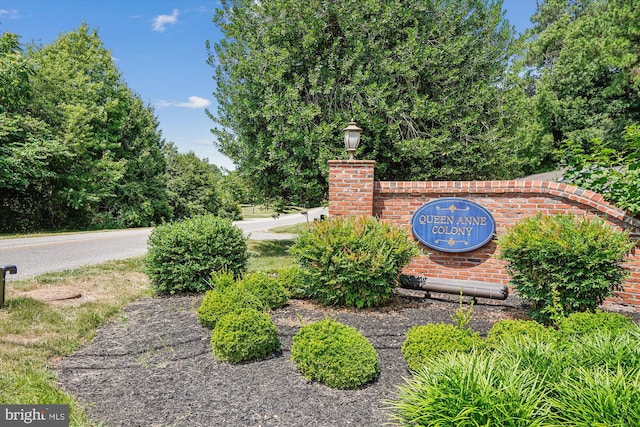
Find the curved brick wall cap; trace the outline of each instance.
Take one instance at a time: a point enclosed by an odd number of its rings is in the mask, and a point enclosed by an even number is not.
[[[374,186],[374,192],[381,194],[395,193],[400,194],[423,193],[427,191],[431,194],[445,193],[450,194],[460,193],[489,195],[493,194],[516,193],[526,193],[550,195],[567,199],[593,208],[625,223],[633,228],[640,229],[640,220],[630,216],[624,211],[610,204],[598,193],[568,184],[556,182],[531,180],[527,181],[512,180],[510,181],[405,181],[400,182],[394,181],[375,181]]]

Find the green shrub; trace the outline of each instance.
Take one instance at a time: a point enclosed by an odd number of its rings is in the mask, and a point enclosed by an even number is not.
[[[280,344],[276,327],[268,314],[249,308],[243,308],[224,315],[217,321],[211,336],[211,345],[214,356],[219,360],[234,363],[238,363],[263,358],[280,349]]]
[[[204,215],[154,228],[148,240],[148,253],[145,260],[145,269],[153,286],[159,293],[198,292],[208,289],[208,282],[213,272],[226,269],[237,275],[245,269],[248,256],[246,239],[240,229],[232,225],[231,221],[222,219],[209,215]]]
[[[330,319],[325,319],[303,326],[294,336],[291,350],[292,356],[297,368],[306,378],[323,383],[333,388],[344,389],[353,389],[374,380],[379,375],[379,365],[377,352],[368,340],[356,329]]]
[[[578,340],[562,333],[553,334],[551,340],[543,339],[545,333],[531,322],[505,322],[494,330],[496,345],[494,351],[452,352],[432,358],[413,374],[389,405],[392,420],[399,425],[424,426],[561,426],[640,426],[640,328],[635,323],[626,328],[605,328],[583,333]]]
[[[640,149],[640,125],[636,124],[625,127],[623,134],[625,140],[626,150],[622,151],[611,148],[606,141],[598,138],[593,139],[588,153],[584,152],[580,142],[568,141],[567,148],[571,155],[568,168],[564,175],[564,179],[576,186],[594,191],[602,195],[607,201],[637,217],[640,217],[640,157],[638,153]]]
[[[487,333],[486,339],[486,343],[489,348],[496,348],[506,340],[511,340],[515,339],[522,340],[539,340],[551,342],[555,341],[556,332],[554,329],[548,328],[538,322],[530,320],[521,320],[503,319],[496,322]]]
[[[557,324],[559,330],[569,339],[580,339],[585,335],[600,330],[610,331],[613,336],[624,332],[635,326],[634,322],[629,318],[617,313],[597,310],[594,312],[573,313],[565,318],[559,320]]]
[[[498,353],[475,351],[470,353],[450,353],[434,359],[415,373],[399,390],[397,397],[388,403],[390,416],[395,425],[410,426],[495,426],[532,427],[544,425],[538,417],[545,412],[545,401],[547,393],[544,384],[534,372],[503,364]]]
[[[228,270],[224,269],[219,271],[214,271],[211,276],[210,287],[211,289],[215,289],[222,290],[230,287],[236,285],[236,278],[234,274]]]
[[[278,281],[287,291],[290,297],[301,299],[306,297],[305,286],[305,270],[298,266],[289,267],[280,269],[276,272]]]
[[[622,289],[621,285],[629,273],[622,265],[626,254],[634,246],[627,232],[617,231],[598,218],[592,219],[567,214],[552,216],[538,216],[521,221],[509,229],[507,233],[498,238],[500,249],[499,258],[507,261],[506,268],[519,295],[527,306],[529,314],[533,319],[546,323],[575,312],[594,311],[613,291]]]
[[[468,352],[475,348],[480,348],[484,347],[484,342],[478,333],[474,333],[467,329],[462,329],[452,325],[441,323],[413,326],[407,333],[401,348],[402,353],[407,363],[409,370],[413,372],[419,370],[424,364],[429,363],[436,356],[452,352]]]
[[[286,290],[275,278],[261,272],[256,272],[247,274],[238,282],[238,286],[243,287],[256,296],[270,309],[273,309],[281,307],[287,303],[288,298]]]
[[[295,256],[301,266],[307,270],[309,282],[306,291],[308,296],[328,305],[343,305],[362,308],[382,305],[392,297],[399,278],[400,271],[418,252],[417,246],[405,230],[392,224],[369,217],[334,217],[314,224],[301,232],[291,249],[291,253]]]
[[[252,308],[261,311],[265,311],[265,305],[263,301],[243,287],[233,285],[227,288],[210,290],[205,293],[204,298],[197,310],[197,313],[200,323],[204,326],[213,328],[221,317],[236,310],[246,308]]]

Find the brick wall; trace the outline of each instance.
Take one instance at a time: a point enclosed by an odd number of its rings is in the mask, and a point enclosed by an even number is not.
[[[573,186],[555,182],[535,181],[405,182],[379,182],[373,180],[375,161],[329,161],[329,216],[352,215],[372,215],[389,220],[410,230],[413,213],[424,204],[437,198],[448,197],[459,197],[478,203],[491,213],[496,223],[496,234],[500,234],[520,219],[541,213],[546,215],[569,213],[601,217],[619,229],[627,229],[636,241],[640,240],[640,222],[606,202],[599,194]],[[422,247],[428,254],[417,258],[405,269],[405,273],[439,278],[480,281],[507,284],[509,278],[504,269],[504,264],[496,259],[497,245],[493,241],[471,252],[448,253]],[[610,298],[610,302],[632,306],[640,312],[640,250],[637,245],[630,255],[627,266],[631,271],[631,278],[624,284],[625,290]]]

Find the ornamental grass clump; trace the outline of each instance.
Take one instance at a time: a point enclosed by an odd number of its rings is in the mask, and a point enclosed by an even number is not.
[[[223,316],[217,321],[212,333],[210,341],[213,353],[216,359],[234,364],[260,359],[268,356],[280,349],[280,344],[276,327],[268,314],[251,308],[241,308]]]
[[[500,250],[499,257],[507,262],[506,269],[511,277],[511,282],[524,302],[530,316],[535,320],[548,324],[575,312],[593,311],[616,290],[621,290],[623,281],[628,277],[629,272],[624,267],[625,257],[634,245],[627,232],[615,230],[601,219],[576,216],[569,214],[550,216],[537,216],[520,221],[497,239]]]
[[[546,425],[563,426],[617,426],[621,427],[634,426],[640,426],[640,368],[630,369],[625,369],[618,367],[612,370],[605,367],[580,367],[573,370],[573,374],[565,377],[553,385],[553,392],[549,400],[551,404],[549,420]]]
[[[357,308],[380,306],[391,298],[398,283],[401,269],[419,252],[417,245],[405,230],[388,222],[369,217],[335,217],[315,223],[301,232],[291,249],[300,266],[306,270],[307,285],[304,290],[307,296],[328,305],[352,306]]]
[[[540,422],[539,416],[545,414],[548,405],[545,400],[548,393],[541,378],[532,371],[503,364],[499,354],[483,351],[473,351],[469,353],[456,352],[444,354],[431,359],[430,363],[421,367],[403,386],[399,386],[397,397],[388,403],[391,421],[403,426],[498,426],[531,427],[546,425]]]
[[[460,352],[468,352],[476,348],[483,348],[485,345],[483,340],[478,333],[474,333],[468,329],[457,327],[453,325],[441,323],[417,325],[409,329],[401,348],[403,356],[407,363],[409,370],[413,372],[417,371],[436,357],[447,353]]]
[[[636,327],[625,332],[616,333],[606,330],[595,331],[582,336],[579,340],[568,342],[563,349],[569,360],[579,360],[581,367],[590,367],[607,368],[611,370],[616,370],[620,368],[627,370],[640,369],[640,327]]]
[[[578,313],[569,316],[557,331],[532,321],[514,320],[499,320],[487,334],[487,349],[475,348],[468,352],[448,351],[429,356],[428,360],[412,370],[412,377],[399,387],[397,397],[387,402],[391,419],[395,425],[424,426],[635,426],[640,425],[640,326],[628,319],[612,313]],[[417,345],[423,345],[436,334],[425,334],[421,337],[412,337]],[[431,351],[438,344],[425,346]]]
[[[231,221],[210,215],[203,215],[156,227],[152,231],[148,240],[148,252],[145,262],[145,270],[157,292],[165,294],[172,294],[180,292],[199,292],[209,289],[209,281],[213,272],[224,270],[230,271],[236,276],[245,270],[248,257],[247,248],[247,240],[240,229],[232,225]]]
[[[291,349],[292,357],[299,372],[305,377],[311,380],[320,382],[333,388],[342,389],[355,389],[376,379],[379,373],[379,364],[377,352],[370,342],[356,329],[327,318],[301,327],[294,337]]]

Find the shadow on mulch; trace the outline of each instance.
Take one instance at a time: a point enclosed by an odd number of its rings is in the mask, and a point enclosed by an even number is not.
[[[389,422],[384,400],[393,398],[399,385],[409,376],[401,351],[405,333],[414,325],[441,322],[451,323],[451,316],[459,307],[459,297],[443,295],[441,299],[423,299],[399,295],[390,306],[371,310],[333,309],[307,301],[293,300],[285,307],[272,312],[282,346],[282,352],[270,358],[234,366],[213,359],[209,342],[211,331],[199,325],[195,311],[202,299],[202,294],[143,299],[129,306],[121,318],[110,322],[100,329],[92,343],[74,354],[61,360],[57,369],[60,386],[86,406],[90,418],[109,426],[332,426],[381,426]],[[327,316],[356,328],[372,342],[379,355],[381,373],[377,381],[358,390],[337,390],[307,380],[299,374],[290,358],[292,338],[303,323],[319,320]],[[510,297],[505,301],[478,300],[473,309],[473,319],[468,327],[484,335],[498,319],[526,318],[517,298]]]

